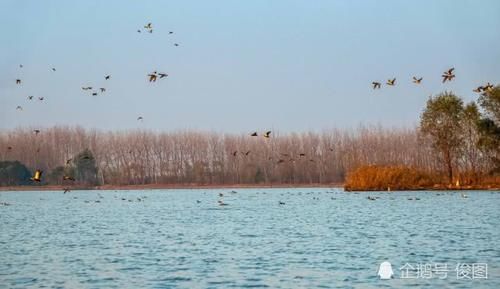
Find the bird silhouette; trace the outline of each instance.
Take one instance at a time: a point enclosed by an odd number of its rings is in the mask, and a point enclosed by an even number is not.
[[[82,87],[82,90],[90,90],[93,88],[89,86],[87,87]]]
[[[175,45],[176,47],[180,45],[178,43],[174,43],[174,47]]]
[[[272,131],[269,131],[265,132],[263,136],[265,137],[263,138],[270,138],[271,132]]]
[[[18,106],[17,105],[16,110],[22,110],[24,109],[20,106]]]
[[[442,76],[443,80],[442,78],[442,83],[445,83],[447,81],[452,81],[455,76],[454,72],[453,74],[454,68],[450,68],[450,69],[444,72],[443,72]]]
[[[33,99],[34,96],[28,96],[29,101],[30,100],[34,100]]]
[[[109,80],[111,76],[110,75],[106,75],[105,78],[105,80]]]
[[[157,78],[157,73],[156,71],[152,72],[154,73],[148,74],[149,78],[149,82],[156,82]]]
[[[257,132],[255,132],[250,135],[252,136],[258,136]]]
[[[101,93],[102,92],[105,92],[107,90],[104,88],[100,88]]]
[[[158,74],[160,78],[160,79],[168,76],[168,74],[164,73],[158,73]]]
[[[92,95],[93,96],[97,96],[99,94],[97,92],[93,92]]]
[[[304,157],[307,155],[304,153],[300,153],[299,155],[300,157]]]
[[[394,86],[396,81],[396,78],[391,79],[387,80],[386,84],[390,86]]]
[[[34,135],[38,135],[41,131],[37,129],[36,129],[32,131],[36,134]]]
[[[21,79],[16,79],[16,84],[21,84]]]
[[[39,100],[42,101],[44,100],[44,97],[38,97]]]
[[[140,116],[136,119],[139,121],[143,121],[143,117],[141,116]]]
[[[420,84],[423,79],[422,77],[420,78],[418,78],[414,76],[413,79],[413,83],[418,84]]]
[[[494,86],[488,82],[484,87],[484,91],[487,92],[491,92],[493,90]]]
[[[33,181],[37,182],[41,182],[41,179],[43,171],[39,170],[36,170],[34,176],[30,178]]]
[[[249,155],[251,151],[250,150],[246,152],[245,151],[245,156],[248,156]]]
[[[23,65],[21,64],[18,66],[21,68],[23,68]]]
[[[381,83],[379,82],[372,82],[373,88],[374,89],[380,89],[381,87]]]
[[[280,164],[286,161],[282,159],[279,159],[277,163]]]
[[[238,152],[236,151],[235,151],[231,154],[235,157],[236,156]]]

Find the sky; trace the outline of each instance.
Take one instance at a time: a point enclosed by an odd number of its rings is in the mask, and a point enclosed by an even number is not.
[[[500,0],[401,1],[396,0],[334,1],[253,0],[249,1],[201,1],[49,0],[0,0],[0,129],[23,127],[79,126],[108,130],[145,129],[166,131],[190,129],[236,133],[271,129],[288,132],[342,128],[373,124],[392,127],[417,125],[428,97],[450,89],[467,102],[478,98],[472,89],[487,82],[500,83]],[[453,66],[457,75],[454,81],[442,85],[440,74]],[[395,88],[383,85],[381,90],[372,90],[371,81],[383,82],[392,77],[397,77]],[[147,74],[156,70],[170,75],[154,83],[148,83]],[[82,90],[82,86],[105,87],[107,91],[96,96]],[[153,34],[135,32],[149,22],[154,26]],[[417,86],[410,81],[413,76],[423,77],[422,84]],[[26,99],[28,95],[44,97],[44,101]],[[16,78],[22,79],[22,85],[15,85]],[[112,75],[110,80],[104,80],[104,75]]]

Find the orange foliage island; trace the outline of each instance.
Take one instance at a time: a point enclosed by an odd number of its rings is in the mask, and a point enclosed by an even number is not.
[[[441,178],[410,167],[400,166],[380,166],[372,165],[370,166],[363,166],[356,169],[348,174],[345,183],[345,189],[349,191],[352,190],[358,191],[401,190],[418,190],[422,189],[433,188],[436,184],[441,183]]]

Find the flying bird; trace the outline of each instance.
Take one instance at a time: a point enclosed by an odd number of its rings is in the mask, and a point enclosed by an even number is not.
[[[23,68],[23,65],[21,64],[18,66],[21,68]]]
[[[149,82],[156,82],[157,78],[157,73],[156,71],[150,74],[148,74],[149,78]]]
[[[391,79],[387,80],[386,84],[390,86],[394,86],[396,81],[396,78]]]
[[[264,133],[266,134],[262,135],[266,138],[270,138],[271,132],[272,131],[268,131]]]
[[[180,45],[178,43],[174,43],[174,47],[175,45],[176,47]]]
[[[53,69],[51,70],[55,72],[57,70],[55,68],[51,68]]]
[[[252,136],[258,136],[257,132],[255,132],[250,135]]]
[[[152,23],[149,23],[143,27],[148,30],[149,33],[152,33],[153,31]]]
[[[445,83],[447,81],[452,81],[455,76],[454,72],[453,74],[454,68],[450,68],[447,72],[446,70],[442,75],[442,79],[443,77],[442,83]]]
[[[139,121],[143,121],[143,117],[141,116],[140,116],[136,119]]]
[[[380,89],[381,87],[381,83],[379,82],[372,82],[373,88],[374,89]]]
[[[43,171],[39,170],[36,170],[34,176],[30,178],[33,181],[37,182],[41,182],[41,178]]]
[[[111,76],[110,75],[106,75],[105,78],[105,80],[109,80]]]
[[[16,79],[16,84],[21,84],[21,79]]]
[[[82,87],[82,90],[90,90],[93,88],[89,86],[90,87]]]
[[[160,77],[160,79],[168,76],[168,74],[164,73],[158,73],[158,74]]]
[[[101,93],[102,92],[105,92],[107,90],[104,88],[100,88]]]
[[[34,100],[33,99],[34,96],[28,96],[29,101],[30,100]]]
[[[20,106],[18,106],[17,105],[16,110],[22,110],[24,109]]]
[[[414,76],[413,79],[413,83],[418,84],[420,84],[423,79],[422,77],[420,78],[418,78]]]
[[[304,153],[300,153],[299,155],[300,157],[304,157],[307,155]]]
[[[93,96],[97,96],[99,94],[97,92],[93,92],[92,95]]]
[[[39,100],[42,101],[44,100],[44,97],[38,97]]]
[[[40,130],[36,129],[32,131],[36,134],[34,135],[38,135],[40,132]]]

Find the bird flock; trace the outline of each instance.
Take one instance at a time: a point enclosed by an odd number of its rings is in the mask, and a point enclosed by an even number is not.
[[[277,164],[281,164],[287,162],[294,162],[298,160],[307,159],[305,153],[300,153],[296,156],[293,156],[287,153],[280,153],[280,157],[276,161]],[[89,92],[93,97],[107,92],[106,86],[85,85],[80,88],[84,91]],[[148,74],[147,75],[147,82],[154,83],[166,78],[170,75],[164,72],[159,72],[155,70]],[[456,77],[454,68],[453,67],[441,73],[442,83],[451,82]],[[487,84],[479,86],[472,91],[480,93],[490,92],[494,86],[488,82]],[[151,34],[153,33],[154,28],[152,23],[147,23],[139,29],[137,29],[137,33],[145,32]],[[265,139],[271,138],[272,131],[267,131],[261,134],[256,131],[250,134],[251,137],[256,137],[261,136]],[[37,169],[31,179],[34,182],[41,183],[43,171]],[[251,154],[251,150],[241,151],[236,150],[232,152],[232,156],[236,157],[239,155],[247,157]],[[388,86],[397,86],[396,77],[389,79],[384,83]],[[414,84],[418,85],[422,84],[423,77],[413,76],[412,81]],[[378,81],[372,81],[372,89],[382,89],[382,82]],[[63,175],[63,181],[75,182],[75,178],[72,176]],[[111,74],[106,74],[101,77],[106,82],[111,81],[112,77]],[[21,78],[17,78],[15,81],[16,85],[20,86],[25,84]],[[34,100],[36,96],[30,95],[26,98],[30,101]],[[23,112],[23,107],[19,104],[15,109]],[[145,117],[141,116],[137,116],[137,121],[143,121]],[[37,96],[38,101],[44,101],[45,97],[41,96]],[[57,69],[51,66],[50,70],[52,73],[56,73]],[[33,131],[37,136],[40,132],[39,129]],[[176,47],[180,46],[177,42],[172,44]],[[18,68],[23,69],[24,65],[20,64]],[[174,34],[173,30],[168,32],[169,35]],[[71,160],[67,160],[66,165],[70,164]],[[310,162],[315,162],[315,159],[309,159]],[[8,150],[12,150],[12,147],[8,146]],[[269,160],[273,161],[273,158],[269,156]],[[65,189],[65,193],[69,191],[69,189]]]
[[[442,73],[441,77],[442,79],[442,83],[451,82],[456,76],[454,72],[456,68],[452,67]],[[472,90],[473,92],[480,93],[485,93],[490,92],[493,90],[494,86],[490,83],[488,82],[487,84],[480,86]],[[412,76],[412,82],[417,85],[418,85],[422,84],[423,78],[423,77]],[[372,88],[375,89],[381,89],[382,85],[383,84],[379,81],[373,81],[372,84]],[[395,86],[396,84],[396,79],[395,77],[387,80],[385,84],[388,86]]]

